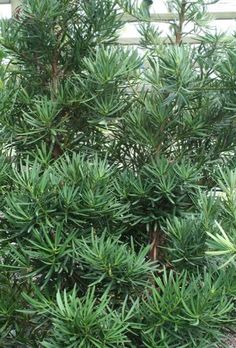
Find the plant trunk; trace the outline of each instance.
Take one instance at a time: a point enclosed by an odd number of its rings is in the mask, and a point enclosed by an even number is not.
[[[160,259],[160,254],[161,236],[161,232],[162,231],[159,230],[151,232],[150,237],[151,248],[149,256],[151,261],[155,262]]]

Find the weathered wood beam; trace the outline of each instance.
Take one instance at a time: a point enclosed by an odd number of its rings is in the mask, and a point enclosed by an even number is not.
[[[118,39],[118,43],[122,45],[132,45],[136,46],[141,44],[140,43],[141,38],[139,37],[121,37]],[[188,36],[184,38],[183,39],[183,43],[195,44],[199,44],[201,42],[195,37]],[[162,42],[166,44],[170,44],[171,42],[171,40],[170,39],[166,37],[162,37],[161,40]],[[224,39],[226,40],[222,39],[222,45],[225,41],[226,44],[228,42],[230,37],[228,36]],[[173,36],[173,42],[175,42],[175,38]]]
[[[11,0],[12,13],[14,13],[15,9],[19,6],[21,1],[19,0]]]
[[[172,20],[177,19],[177,15],[172,13],[166,13],[155,13],[151,14],[150,22],[168,22]],[[209,13],[213,20],[223,20],[236,19],[236,11],[226,12],[223,11],[219,12],[213,12],[209,11]],[[123,19],[124,22],[138,22],[138,20],[137,18],[130,15],[124,15],[122,19]]]

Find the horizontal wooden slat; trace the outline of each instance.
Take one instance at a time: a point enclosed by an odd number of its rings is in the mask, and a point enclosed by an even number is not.
[[[209,3],[207,6],[207,11],[210,13],[234,12],[236,11],[236,7],[235,0],[219,0],[214,3],[210,5]],[[155,14],[160,13],[166,13],[169,11],[168,10],[167,0],[158,0],[154,0],[152,5],[150,8],[151,13]],[[134,0],[140,5],[142,1],[143,0]],[[204,4],[211,1],[206,0]],[[168,0],[170,3],[171,1],[172,0]]]
[[[121,37],[118,39],[118,43],[122,45],[133,45],[135,46],[140,45],[140,40],[142,40],[138,37]],[[183,38],[183,43],[195,44],[199,44],[199,40],[196,37],[190,36],[188,37]],[[161,38],[161,40],[163,43],[170,44],[171,42],[169,38],[165,37]],[[225,40],[226,44],[229,41],[230,37],[226,37]],[[173,42],[175,42],[175,38],[173,36]],[[221,42],[224,43],[224,40]]]
[[[177,18],[177,15],[172,13],[152,13],[151,16],[150,21],[153,22],[167,22],[173,20]],[[223,20],[236,19],[236,11],[232,11],[230,12],[209,12],[209,13],[213,20],[214,19],[219,20]],[[128,22],[138,22],[137,18],[133,17],[129,15],[124,15],[123,17],[123,21]],[[236,4],[235,7],[236,9]]]

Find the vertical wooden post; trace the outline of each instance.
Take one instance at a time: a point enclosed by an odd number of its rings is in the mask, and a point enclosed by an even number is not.
[[[11,4],[12,14],[14,13],[16,9],[20,4],[21,1],[19,0],[11,0]]]

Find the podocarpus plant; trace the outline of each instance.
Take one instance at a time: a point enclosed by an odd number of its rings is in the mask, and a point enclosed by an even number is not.
[[[235,274],[234,269],[236,242],[235,231],[235,106],[236,56],[234,40],[228,41],[222,36],[207,33],[199,38],[199,45],[191,46],[184,43],[185,23],[194,23],[193,33],[199,33],[199,26],[205,25],[206,11],[203,1],[170,1],[170,10],[175,12],[176,20],[170,23],[174,38],[171,46],[166,44],[150,22],[149,1],[143,1],[141,8],[135,2],[121,1],[24,0],[12,19],[1,23],[1,45],[5,56],[0,72],[0,114],[1,136],[0,179],[1,194],[0,347],[68,347],[72,348],[145,347],[149,348],[214,347],[223,339],[225,328],[232,329],[234,321]],[[117,40],[124,12],[128,12],[139,21],[145,55],[118,45]],[[221,187],[222,196],[214,196],[214,187]]]

